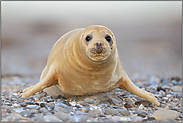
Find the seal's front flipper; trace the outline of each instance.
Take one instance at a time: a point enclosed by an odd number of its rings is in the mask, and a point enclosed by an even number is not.
[[[130,92],[149,101],[159,106],[160,104],[156,98],[155,98],[153,94],[145,91],[139,88],[135,85],[133,83],[124,71],[123,79],[122,77],[121,82],[121,84],[119,88],[123,89],[124,88]]]
[[[26,98],[27,97],[39,91],[40,91],[49,86],[53,84],[52,83],[56,80],[55,73],[56,72],[50,71],[43,80],[36,84],[23,90],[23,92],[22,97]]]

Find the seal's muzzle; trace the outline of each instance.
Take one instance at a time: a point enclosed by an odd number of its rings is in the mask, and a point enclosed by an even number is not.
[[[102,43],[96,43],[96,51],[98,54],[102,53],[103,48]]]

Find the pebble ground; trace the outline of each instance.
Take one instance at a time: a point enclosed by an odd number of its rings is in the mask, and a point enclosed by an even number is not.
[[[92,96],[75,97],[65,98],[60,95],[53,97],[41,91],[27,98],[21,98],[21,94],[23,89],[34,84],[40,80],[27,77],[17,76],[2,76],[1,105],[1,122],[123,122],[121,121],[130,122],[182,122],[182,82],[181,78],[177,77],[166,78],[162,78],[154,76],[149,76],[143,77],[137,76],[132,78],[133,82],[140,88],[152,93],[156,96],[161,104],[162,105],[158,106],[131,93],[117,88],[113,91]]]

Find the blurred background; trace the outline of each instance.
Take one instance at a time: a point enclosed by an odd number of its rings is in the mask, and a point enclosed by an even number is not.
[[[181,48],[182,48],[181,38],[182,8],[182,1],[142,1],[144,2],[136,1],[103,1],[101,2],[97,1],[93,2],[85,1],[66,2],[62,1],[58,2],[50,2],[22,1],[20,2],[16,1],[12,2],[8,1],[3,1],[1,4],[1,31],[2,37],[1,70],[2,76],[9,75],[37,76],[39,77],[45,65],[50,51],[55,42],[63,35],[69,31],[78,28],[84,28],[91,25],[103,25],[112,30],[117,41],[117,46],[122,64],[129,76],[140,75],[153,75],[163,77],[181,76],[182,60]]]

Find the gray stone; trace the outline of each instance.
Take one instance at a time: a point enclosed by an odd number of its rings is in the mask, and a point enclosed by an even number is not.
[[[62,107],[62,105],[55,105],[55,111],[60,112],[69,113],[71,110],[70,109],[66,107]]]
[[[12,103],[7,103],[9,102],[5,103],[4,104],[4,105],[11,106],[12,106]]]
[[[153,115],[150,117],[153,117],[157,119],[158,120],[170,119],[174,119],[178,118],[180,113],[176,111],[167,109],[158,109],[160,110],[155,111]]]
[[[19,103],[20,106],[22,107],[26,107],[27,105],[24,101],[23,103]]]
[[[174,86],[170,89],[173,90],[174,92],[178,92],[182,91],[182,86]]]
[[[66,106],[71,106],[69,102],[64,100],[62,103],[68,105]]]
[[[26,101],[24,102],[28,105],[33,105],[36,104],[32,101]]]
[[[143,106],[147,107],[151,105],[152,103],[146,100],[139,100],[141,101],[137,101],[136,100],[135,105],[139,106],[139,105],[143,104]]]
[[[31,111],[26,110],[19,113],[21,114],[21,115],[25,117],[31,117]]]
[[[181,101],[177,98],[173,98],[173,100],[171,101],[175,102],[179,102]]]
[[[130,114],[130,112],[128,110],[124,109],[119,109],[119,113],[120,113],[124,116],[129,116]]]
[[[112,115],[119,114],[120,111],[118,109],[114,109],[106,108],[108,109],[103,109],[103,113],[106,114]]]
[[[134,114],[138,114],[136,115],[144,118],[149,114],[143,110],[137,110],[139,111],[135,111]]]
[[[141,110],[145,109],[144,108],[143,104],[140,104],[138,108]]]
[[[95,101],[95,99],[91,98],[86,98],[83,100],[87,103],[93,104]]]
[[[35,114],[39,113],[39,110],[35,109],[31,109],[31,113]]]
[[[26,108],[33,109],[38,109],[36,110],[40,109],[40,106],[34,105],[27,105]]]
[[[170,81],[173,83],[171,84],[177,85],[178,82],[175,80]]]
[[[118,121],[129,122],[131,121],[131,118],[127,116],[122,117],[120,116],[113,116],[112,119],[115,119],[113,120],[120,122]]]
[[[182,81],[180,81],[182,80],[178,81],[177,85],[182,85]]]
[[[92,109],[94,110],[90,110],[89,113],[90,114],[101,114],[102,113],[101,110],[97,109]]]
[[[170,98],[167,97],[163,97],[162,99],[166,101]]]
[[[17,108],[19,109],[15,109],[15,112],[20,113],[24,111],[26,111],[21,108]]]
[[[37,117],[32,117],[31,119],[36,122],[46,122],[46,121],[43,117],[35,116]]]
[[[131,122],[139,122],[143,121],[143,118],[139,116],[131,116],[133,117],[129,117],[131,118]]]
[[[55,111],[54,115],[58,118],[64,121],[67,120],[71,119],[71,116],[68,114],[63,112],[59,112]]]
[[[58,106],[65,108],[68,107],[66,104],[62,103],[59,103],[55,104],[55,107]]]
[[[48,112],[49,111],[52,111],[53,109],[51,107],[47,107]]]
[[[47,102],[47,106],[52,108],[52,110],[55,106],[56,105],[52,102],[48,103]]]
[[[167,106],[164,104],[160,103],[160,107],[165,108]]]
[[[45,113],[49,111],[44,107],[43,107],[38,110],[43,113]]]
[[[41,94],[36,94],[35,97],[36,98],[40,99],[42,96]]]
[[[89,105],[83,102],[80,102],[81,105],[89,107]]]
[[[46,102],[40,102],[38,103],[40,107],[46,107]]]
[[[20,98],[18,98],[17,101],[19,103],[23,103],[24,99]]]
[[[42,118],[44,118],[46,122],[62,122],[60,119],[53,115],[47,115]]]
[[[45,101],[47,102],[53,102],[54,100],[50,98]]]
[[[86,120],[90,117],[87,115],[76,115],[72,117],[72,121],[75,122],[86,122]]]

